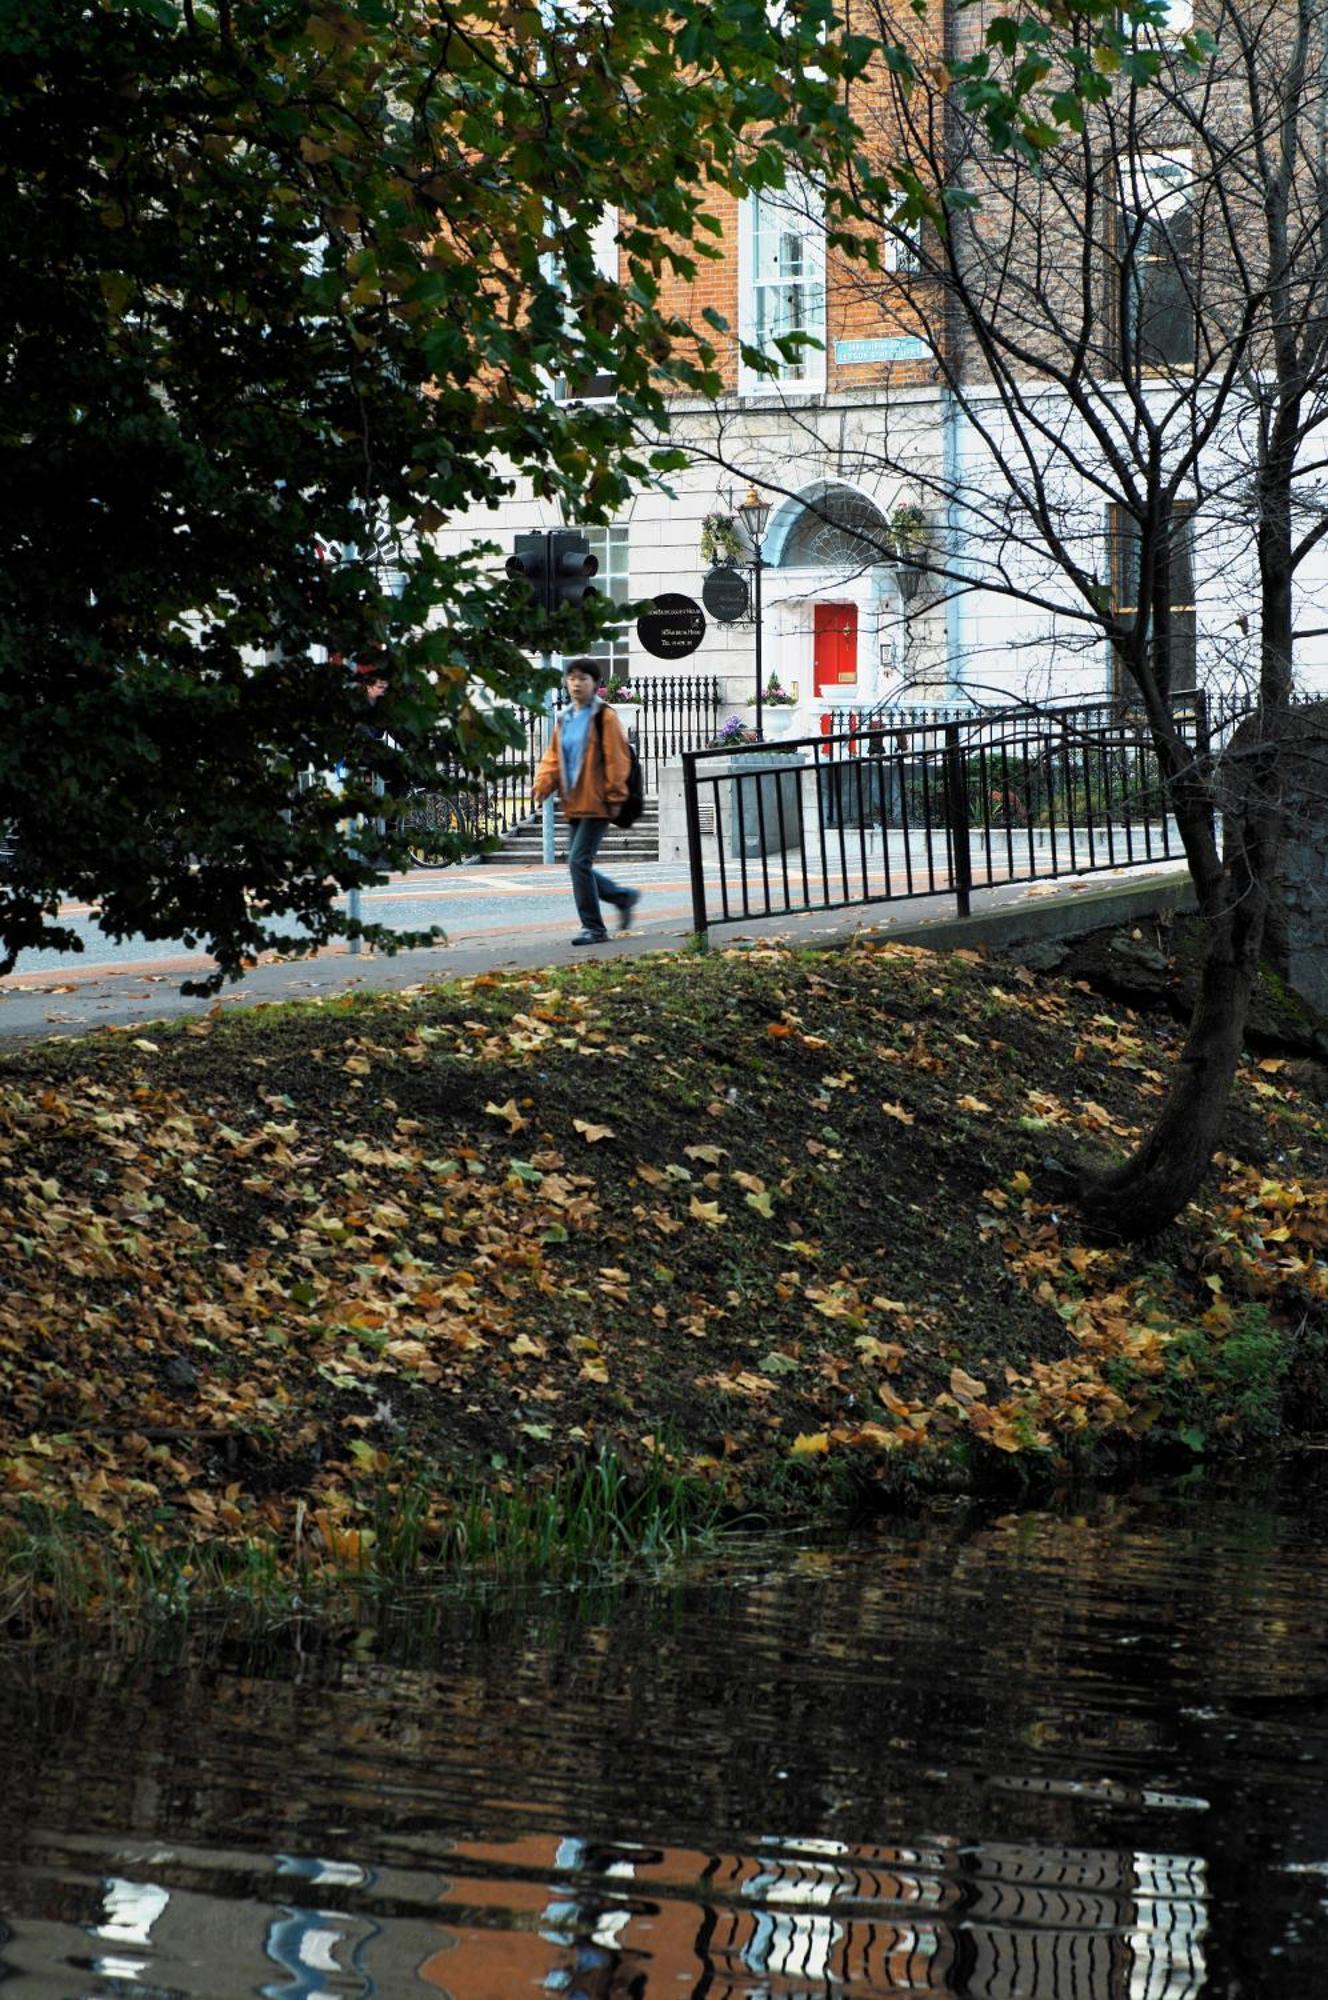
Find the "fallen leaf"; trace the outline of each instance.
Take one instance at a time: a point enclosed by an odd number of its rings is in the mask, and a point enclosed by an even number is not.
[[[573,1128],[583,1136],[587,1144],[593,1144],[612,1139],[614,1135],[612,1128],[587,1122],[583,1120],[573,1118]]]
[[[726,1213],[720,1210],[718,1202],[703,1202],[694,1194],[689,1201],[689,1214],[696,1220],[700,1221],[713,1228],[718,1228],[728,1220]]]
[[[912,1126],[915,1122],[914,1115],[907,1111],[900,1103],[882,1102],[881,1109],[885,1115],[907,1126]]]
[[[823,1455],[829,1453],[829,1436],[826,1431],[812,1433],[800,1433],[795,1439],[790,1449],[792,1455],[799,1456]]]
[[[763,1373],[780,1376],[796,1373],[802,1364],[794,1357],[776,1349],[764,1355],[758,1364]]]
[[[986,1384],[972,1376],[960,1367],[956,1366],[951,1369],[950,1382],[950,1391],[958,1401],[965,1404],[977,1401],[985,1401],[987,1394]]]

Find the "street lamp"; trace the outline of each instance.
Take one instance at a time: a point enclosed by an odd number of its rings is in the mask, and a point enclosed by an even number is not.
[[[753,485],[737,510],[752,546],[753,601],[755,652],[755,723],[757,739],[763,739],[762,705],[763,701],[762,626],[761,578],[763,569],[762,544],[771,511],[771,504],[761,498]]]

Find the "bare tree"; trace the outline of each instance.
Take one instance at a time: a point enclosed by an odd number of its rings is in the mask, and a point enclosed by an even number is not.
[[[925,353],[934,388],[869,404],[838,439],[839,464],[884,492],[905,490],[925,503],[936,527],[923,559],[938,591],[1025,606],[1045,662],[1048,640],[1110,667],[1117,693],[1143,713],[1160,759],[1208,939],[1195,1010],[1168,1095],[1150,1132],[1122,1166],[1083,1175],[1081,1201],[1092,1223],[1128,1238],[1152,1233],[1178,1212],[1198,1187],[1216,1147],[1240,1051],[1284,834],[1283,757],[1298,635],[1316,617],[1307,580],[1328,526],[1328,98],[1328,11],[1321,0],[1208,0],[1209,60],[1152,27],[1137,30],[1140,65],[1040,160],[994,153],[981,126],[946,89],[946,60],[971,53],[969,17],[947,0],[941,62],[921,45],[913,74],[879,74],[860,87],[854,110],[869,139],[855,184],[818,192],[831,217],[828,284],[867,321]],[[1183,722],[1195,684],[1245,700],[1252,717],[1220,758]],[[797,491],[766,436],[758,464],[731,417],[689,441],[739,474]],[[786,467],[828,450],[824,414],[788,405],[784,429]],[[1093,30],[1069,16],[1052,58],[1081,74]],[[903,166],[878,175],[869,164],[874,152]],[[938,427],[963,448],[938,448]]]

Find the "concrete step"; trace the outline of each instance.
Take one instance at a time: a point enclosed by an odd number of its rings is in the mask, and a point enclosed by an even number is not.
[[[614,862],[657,861],[659,853],[658,799],[647,799],[641,819],[629,830],[610,828],[599,854],[607,867]],[[487,863],[505,865],[521,864],[534,865],[543,860],[543,825],[541,813],[536,813],[508,833],[498,850],[481,858]],[[560,861],[567,859],[568,826],[560,808],[555,814],[555,858]]]

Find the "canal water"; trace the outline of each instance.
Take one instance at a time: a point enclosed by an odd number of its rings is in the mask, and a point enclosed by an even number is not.
[[[1328,1987],[1328,1481],[1304,1477],[1266,1493],[1217,1492],[1199,1483],[1036,1513],[941,1510],[824,1547],[793,1536],[748,1542],[661,1581],[403,1606],[391,1627],[320,1637],[293,1624],[259,1653],[205,1630],[122,1661],[48,1655],[0,1657],[0,1991],[6,2000],[452,1995],[454,2000],[862,1999],[924,1994],[1004,2000],[1316,2000]]]

